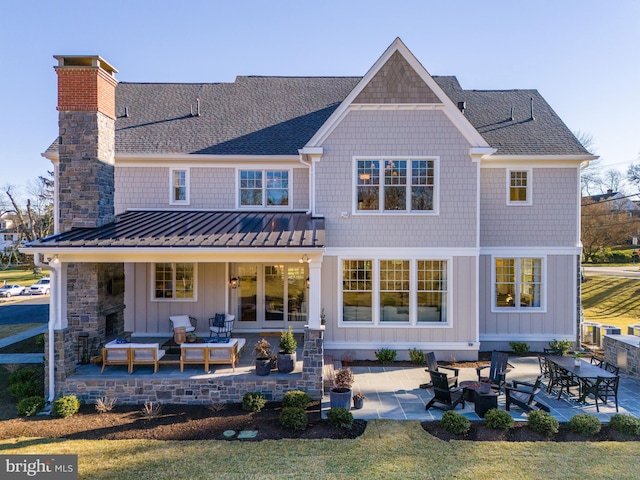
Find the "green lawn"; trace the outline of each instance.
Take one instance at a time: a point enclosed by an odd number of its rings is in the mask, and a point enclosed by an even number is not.
[[[79,454],[79,479],[113,479],[134,478],[138,480],[231,478],[272,479],[278,478],[365,479],[425,479],[429,478],[520,479],[558,478],[567,479],[637,479],[640,475],[640,449],[637,442],[577,442],[573,443],[535,442],[530,443],[442,441],[426,433],[417,421],[370,421],[364,435],[354,440],[289,440],[254,442],[224,441],[197,441],[175,442],[149,441],[72,441],[33,439],[16,439],[0,442],[0,453],[5,454]]]
[[[27,287],[31,285],[37,281],[40,277],[46,276],[46,270],[43,275],[34,275],[33,270],[29,269],[21,269],[11,268],[5,270],[0,268],[0,284],[1,286],[6,279],[6,283],[16,283],[21,285]]]
[[[582,286],[582,298],[585,320],[615,325],[623,328],[623,334],[627,333],[626,329],[627,325],[640,323],[640,279],[634,278],[624,278],[593,276],[586,276]]]

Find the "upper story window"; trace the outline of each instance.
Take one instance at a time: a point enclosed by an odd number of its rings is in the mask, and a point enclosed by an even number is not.
[[[517,257],[511,258],[502,257],[494,259],[495,297],[494,308],[502,310],[543,309],[543,258],[531,258]]]
[[[531,196],[531,170],[507,170],[507,205],[531,205],[532,201]]]
[[[283,170],[239,170],[239,207],[290,207],[289,171]]]
[[[377,158],[375,159],[355,159],[355,211],[365,213],[437,213],[437,159],[409,158]]]
[[[187,205],[190,203],[189,198],[189,169],[171,169],[170,174],[170,205]]]

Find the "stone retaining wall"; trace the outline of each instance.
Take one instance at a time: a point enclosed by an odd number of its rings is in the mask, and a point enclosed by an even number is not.
[[[616,366],[620,367],[620,372],[622,372],[640,379],[640,337],[628,335],[606,335],[603,339],[603,345],[605,357],[605,361]],[[626,367],[619,364],[619,354],[622,353],[622,358],[625,354],[621,352],[626,352]]]

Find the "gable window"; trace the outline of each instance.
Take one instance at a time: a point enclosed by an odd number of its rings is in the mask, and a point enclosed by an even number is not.
[[[509,258],[501,257],[495,259],[495,308],[508,310],[541,309],[543,305],[542,293],[543,289],[543,258]]]
[[[283,170],[241,170],[239,173],[239,207],[289,207],[289,171]]]
[[[189,205],[189,169],[170,169],[170,204],[175,205]]]
[[[195,300],[195,287],[196,265],[192,263],[155,263],[153,274],[154,281],[153,300],[169,300],[184,301]]]
[[[343,325],[365,322],[375,326],[447,326],[448,318],[447,314],[449,301],[448,290],[449,262],[445,260],[407,259],[342,259],[342,321]]]
[[[507,170],[507,205],[531,205],[531,170]]]
[[[437,213],[436,178],[436,159],[421,159],[399,158],[355,159],[355,212],[402,213]]]

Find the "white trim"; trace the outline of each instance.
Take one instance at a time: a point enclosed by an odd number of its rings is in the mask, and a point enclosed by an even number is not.
[[[491,313],[500,314],[547,314],[547,287],[548,283],[547,264],[547,255],[526,255],[522,254],[518,255],[500,254],[495,254],[491,255],[491,297],[490,301]],[[515,307],[498,307],[496,304],[496,271],[495,258],[512,258],[516,260],[515,284],[516,284],[516,296],[519,292],[520,278],[520,269],[518,260],[529,258],[541,259],[542,276],[541,280],[540,301],[540,307],[524,307],[518,306],[514,298],[514,303]]]
[[[352,159],[352,211],[354,216],[367,216],[369,215],[380,216],[390,215],[395,216],[439,216],[440,178],[440,156],[416,156],[384,155],[380,156],[354,155]],[[386,187],[384,184],[384,162],[387,160],[403,160],[407,162],[407,182],[405,189],[407,193],[406,198],[406,204],[407,208],[404,210],[384,210],[384,191]],[[433,210],[411,210],[412,164],[413,161],[433,161],[434,165],[433,204]],[[378,196],[379,210],[358,210],[358,196],[357,192],[358,186],[358,161],[379,161],[378,169],[379,173]]]
[[[426,259],[436,259],[440,258],[444,259],[458,257],[475,257],[480,254],[479,249],[472,247],[465,248],[435,247],[393,247],[393,259],[409,259],[427,256]],[[337,257],[341,256],[354,258],[358,257],[362,258],[363,255],[368,257],[389,258],[389,247],[381,247],[368,248],[358,247],[328,247],[324,249],[324,255]]]
[[[396,38],[392,43],[363,77],[356,87],[350,92],[340,105],[307,143],[308,147],[320,146],[346,116],[356,98],[370,82],[396,51],[400,53],[418,75],[439,99],[443,106],[442,110],[449,119],[472,146],[489,147],[484,139],[448,97],[440,87],[400,39]],[[409,104],[408,109],[416,108]],[[440,104],[435,104],[434,108],[438,108]]]
[[[150,262],[148,267],[149,269],[149,275],[150,301],[154,303],[174,303],[197,302],[198,298],[198,262],[183,262],[181,261],[165,262],[159,261],[161,262]],[[157,263],[171,263],[172,267],[172,291],[175,295],[175,280],[176,272],[175,265],[178,263],[193,263],[193,298],[155,298],[155,271]]]
[[[575,168],[583,162],[596,159],[600,157],[589,155],[580,156],[574,155],[486,155],[482,157],[481,164],[483,168],[521,168],[525,166],[544,168]]]
[[[480,347],[480,342],[470,340],[467,342],[439,342],[435,341],[425,342],[395,342],[387,340],[378,342],[365,342],[359,341],[355,342],[343,341],[331,341],[325,340],[324,345],[324,350],[339,350],[343,349],[356,350],[376,350],[382,348],[387,348],[391,347],[401,350],[407,350],[413,348],[417,348],[421,350],[437,351],[448,350],[460,350],[477,351]]]
[[[541,341],[548,342],[555,339],[557,340],[568,339],[573,342],[575,341],[575,336],[568,333],[557,333],[552,335],[548,334],[528,334],[515,333],[511,334],[480,334],[480,342],[499,341]]]
[[[576,255],[581,251],[581,247],[577,246],[573,247],[557,247],[551,246],[547,247],[543,246],[530,247],[502,246],[480,247],[480,255],[505,255],[518,256],[567,255]]]
[[[190,168],[179,168],[175,167],[169,169],[169,205],[190,205]],[[175,189],[174,176],[176,172],[185,172],[185,200],[175,200]]]
[[[533,204],[532,197],[533,199],[533,190],[532,186],[533,180],[533,172],[531,168],[506,168],[506,206],[532,206]],[[518,172],[522,172],[526,173],[526,201],[510,201],[511,181],[511,173],[515,173]]]
[[[220,155],[177,153],[159,153],[121,153],[116,155],[115,160],[115,164],[123,164],[127,166],[147,167],[154,166],[166,166],[177,162],[184,163],[188,166],[210,167],[233,167],[237,166],[239,162],[258,163],[271,162],[278,163],[282,162],[291,163],[299,159],[299,155]],[[55,163],[59,162],[59,155],[57,152],[49,153],[45,152],[40,155]],[[208,163],[215,163],[212,165],[205,165]]]
[[[235,181],[236,209],[239,211],[255,210],[260,211],[272,211],[276,210],[293,211],[294,174],[291,168],[249,168],[244,166],[235,168]],[[241,205],[240,184],[240,172],[244,171],[258,171],[262,172],[262,205]],[[266,185],[266,176],[267,172],[287,172],[288,194],[288,205],[275,205],[271,206],[267,205],[267,201],[266,194],[267,190]]]

